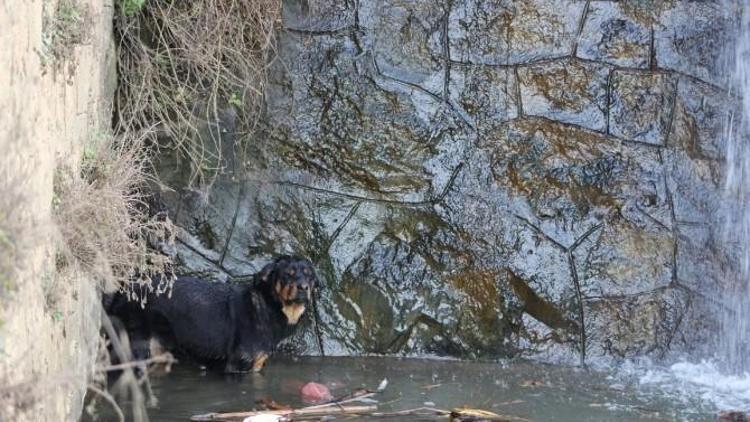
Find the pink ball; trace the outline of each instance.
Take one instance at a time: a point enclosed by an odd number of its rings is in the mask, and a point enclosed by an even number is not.
[[[322,384],[314,382],[309,382],[301,387],[300,393],[302,400],[309,403],[319,403],[332,400],[333,397],[328,387]]]

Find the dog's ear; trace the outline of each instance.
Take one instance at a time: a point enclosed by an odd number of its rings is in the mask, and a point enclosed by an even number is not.
[[[255,276],[255,284],[265,284],[269,283],[269,282],[272,277],[272,275],[276,268],[276,260],[264,266]]]

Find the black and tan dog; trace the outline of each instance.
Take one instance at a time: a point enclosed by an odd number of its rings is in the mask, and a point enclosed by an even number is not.
[[[134,359],[144,359],[150,356],[149,346],[155,338],[167,349],[179,357],[187,357],[199,363],[228,372],[260,371],[277,344],[291,333],[310,303],[318,281],[310,260],[294,256],[282,256],[264,267],[254,278],[253,282],[245,285],[214,283],[191,277],[177,277],[170,295],[149,295],[143,308],[138,301],[129,301],[123,294],[118,294],[108,307],[108,313],[119,321],[129,335]]]

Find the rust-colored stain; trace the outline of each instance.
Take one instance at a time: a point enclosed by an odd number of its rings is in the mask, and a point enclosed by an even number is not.
[[[590,207],[601,207],[618,210],[621,200],[604,189],[607,187],[578,180],[573,170],[582,167],[595,169],[602,160],[610,160],[613,166],[624,164],[615,147],[610,156],[606,157],[599,145],[605,141],[597,135],[543,122],[524,122],[518,125],[521,132],[527,135],[527,139],[513,143],[494,154],[493,175],[496,183],[503,184],[520,195],[529,198],[544,198],[566,197],[583,212]],[[545,141],[538,149],[531,139],[537,131]],[[606,167],[596,171],[609,171]],[[553,174],[550,168],[559,172]]]
[[[627,15],[635,21],[639,22],[645,25],[652,25],[656,23],[660,14],[674,6],[676,2],[675,0],[623,0],[619,2],[622,12]]]
[[[538,69],[540,73],[532,73],[533,69],[526,70],[526,78],[536,90],[558,109],[570,109],[580,111],[588,104],[596,102],[596,97],[592,94],[598,91],[589,88],[595,75],[591,74],[591,70],[586,68],[577,62],[569,61],[565,67],[551,68],[547,67]]]
[[[469,297],[470,301],[469,305],[472,311],[481,323],[481,327],[492,327],[495,323],[498,317],[497,310],[500,300],[500,296],[496,281],[497,273],[493,270],[466,270],[453,275],[448,278],[449,283],[455,288],[461,291]]]

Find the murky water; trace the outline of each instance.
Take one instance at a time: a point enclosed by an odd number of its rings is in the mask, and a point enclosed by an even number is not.
[[[617,421],[662,420],[715,421],[715,410],[711,403],[674,391],[666,392],[656,384],[641,383],[637,376],[551,366],[528,362],[498,363],[475,363],[434,360],[383,358],[274,358],[262,374],[238,377],[202,372],[193,366],[177,365],[170,374],[152,377],[154,391],[159,400],[158,407],[150,410],[151,421],[187,421],[191,415],[211,412],[251,410],[257,400],[267,397],[294,406],[303,406],[298,391],[305,382],[314,381],[328,385],[336,397],[362,387],[375,389],[383,378],[388,378],[389,384],[385,392],[377,396],[382,411],[399,410],[429,405],[445,409],[465,405],[539,421]],[[416,420],[406,416],[392,420]]]

